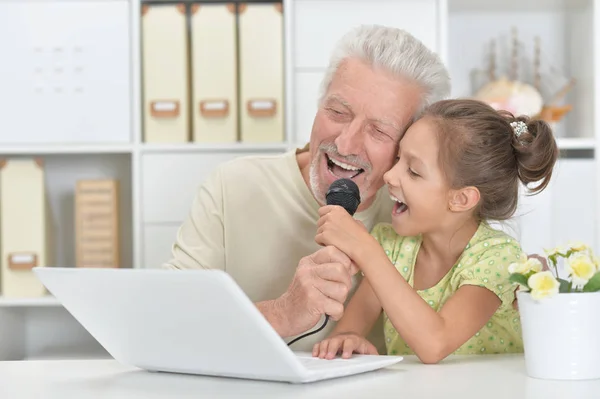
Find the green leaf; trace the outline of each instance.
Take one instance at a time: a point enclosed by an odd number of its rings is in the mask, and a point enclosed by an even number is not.
[[[586,284],[583,288],[583,292],[593,292],[600,291],[600,272],[597,272]]]
[[[566,293],[571,292],[572,287],[572,283],[569,281],[564,279],[558,278],[557,279],[560,284],[559,289],[559,293]]]
[[[521,274],[517,273],[512,273],[509,278],[510,281],[514,283],[517,283],[529,289],[527,282],[527,277]]]

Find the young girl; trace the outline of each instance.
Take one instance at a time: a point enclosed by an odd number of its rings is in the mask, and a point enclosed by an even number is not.
[[[322,245],[332,245],[347,254],[362,271],[363,280],[330,337],[314,346],[313,356],[330,359],[341,353],[345,359],[353,353],[377,354],[375,347],[365,339],[382,310],[387,353],[391,355],[416,354],[423,363],[437,363],[451,354],[485,354],[523,351],[519,315],[512,305],[516,288],[509,280],[508,266],[523,256],[518,242],[506,234],[491,227],[488,220],[507,220],[516,211],[519,193],[519,182],[536,185],[530,192],[539,193],[548,185],[559,151],[547,123],[498,112],[484,103],[472,100],[446,100],[431,105],[420,119],[409,128],[400,142],[397,163],[384,177],[391,197],[396,203],[392,213],[392,224],[379,224],[370,233],[339,206],[322,207],[316,241]]]

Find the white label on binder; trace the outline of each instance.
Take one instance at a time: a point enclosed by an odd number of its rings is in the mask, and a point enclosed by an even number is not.
[[[203,104],[204,109],[207,111],[218,111],[225,110],[226,108],[226,102],[224,101],[212,101],[208,102],[208,101]]]
[[[250,107],[254,110],[271,110],[273,107],[273,101],[255,100],[250,102]]]
[[[164,102],[158,102],[154,103],[153,108],[156,111],[163,111],[161,112],[168,111],[175,111],[176,109],[176,103],[174,102],[166,102],[162,101]]]
[[[29,264],[34,263],[35,259],[33,254],[28,254],[22,253],[24,254],[12,254],[11,257],[11,263],[14,264]]]

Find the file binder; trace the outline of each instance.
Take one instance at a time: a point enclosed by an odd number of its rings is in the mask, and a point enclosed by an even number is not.
[[[284,140],[283,110],[283,95],[283,12],[281,3],[240,3],[239,8],[239,29],[241,120],[241,142],[280,142]]]
[[[190,132],[189,103],[188,37],[186,19],[186,6],[182,4],[142,4],[142,59],[143,99],[143,129],[145,142],[158,142],[181,143],[189,141]]]
[[[46,194],[44,165],[42,159],[6,159],[0,161],[0,251],[2,255],[0,262],[0,295],[7,297],[37,297],[46,295],[47,291],[31,269],[37,266],[49,266],[51,261],[49,248],[50,236],[49,209]]]
[[[237,52],[237,33],[235,4],[215,4],[204,3],[191,5],[191,42],[192,78],[193,130],[192,139],[196,142],[234,142],[238,139]]]

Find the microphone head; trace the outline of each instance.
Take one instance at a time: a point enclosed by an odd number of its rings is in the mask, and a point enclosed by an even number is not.
[[[360,203],[360,195],[358,186],[350,179],[342,178],[333,182],[327,191],[326,198],[327,205],[338,205],[342,207],[352,216],[356,211]]]

